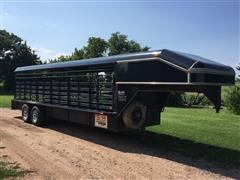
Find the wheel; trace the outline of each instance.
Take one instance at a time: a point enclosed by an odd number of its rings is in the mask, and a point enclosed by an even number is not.
[[[23,104],[22,109],[22,120],[25,122],[30,122],[30,109],[28,105],[27,104]]]
[[[139,101],[134,101],[134,102],[130,104],[123,114],[123,121],[126,127],[132,129],[138,129],[142,127],[145,121],[146,111],[146,107]]]
[[[37,125],[35,126],[39,126],[43,124],[43,119],[44,121],[43,116],[43,111],[39,108],[36,106],[34,106],[31,111],[31,118],[32,124]]]

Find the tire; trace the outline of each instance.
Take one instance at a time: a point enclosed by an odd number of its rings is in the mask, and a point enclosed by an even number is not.
[[[36,106],[34,106],[31,111],[31,118],[32,124],[36,126],[40,126],[43,125],[44,115],[43,117],[44,113],[43,115],[43,110],[39,108]]]
[[[30,108],[27,104],[23,104],[22,107],[22,120],[25,122],[30,122]]]
[[[139,101],[134,101],[134,102],[130,104],[126,110],[124,111],[123,116],[123,121],[126,127],[132,129],[137,129],[141,128],[144,124],[145,123],[146,111],[146,107]]]

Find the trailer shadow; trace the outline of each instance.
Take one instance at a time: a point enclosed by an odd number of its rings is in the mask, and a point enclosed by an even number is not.
[[[124,152],[132,153],[136,153],[143,154],[166,159],[199,168],[205,170],[220,174],[228,177],[238,179],[240,176],[240,153],[239,151],[223,148],[195,142],[193,141],[167,135],[154,133],[146,130],[146,138],[144,142],[140,141],[139,133],[135,132],[119,133],[115,133],[107,131],[103,129],[93,128],[87,126],[66,122],[55,122],[50,124],[45,128],[47,128],[85,140]]]

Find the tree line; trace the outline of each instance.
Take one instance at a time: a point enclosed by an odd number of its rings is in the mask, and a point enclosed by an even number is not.
[[[87,42],[87,45],[79,49],[75,48],[72,54],[64,56],[64,55],[61,56],[49,61],[50,63],[61,62],[72,60],[77,60],[93,58],[107,56],[116,55],[120,54],[137,52],[144,51],[148,51],[150,48],[146,46],[142,47],[139,43],[133,40],[129,40],[127,35],[121,34],[120,32],[116,32],[111,34],[111,37],[107,40],[105,40],[99,37],[90,37]]]

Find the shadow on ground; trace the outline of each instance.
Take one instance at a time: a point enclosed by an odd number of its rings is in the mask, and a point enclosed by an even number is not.
[[[199,143],[193,141],[167,135],[154,133],[155,132],[146,131],[146,137],[144,142],[140,141],[140,135],[138,132],[116,133],[107,131],[103,129],[93,128],[86,126],[73,123],[58,121],[60,122],[53,122],[49,124],[45,127],[62,133],[82,139],[120,151],[125,152],[132,153],[136,153],[148,155],[163,158],[209,171],[223,175],[228,177],[237,179],[240,178],[240,151],[233,150]]]

